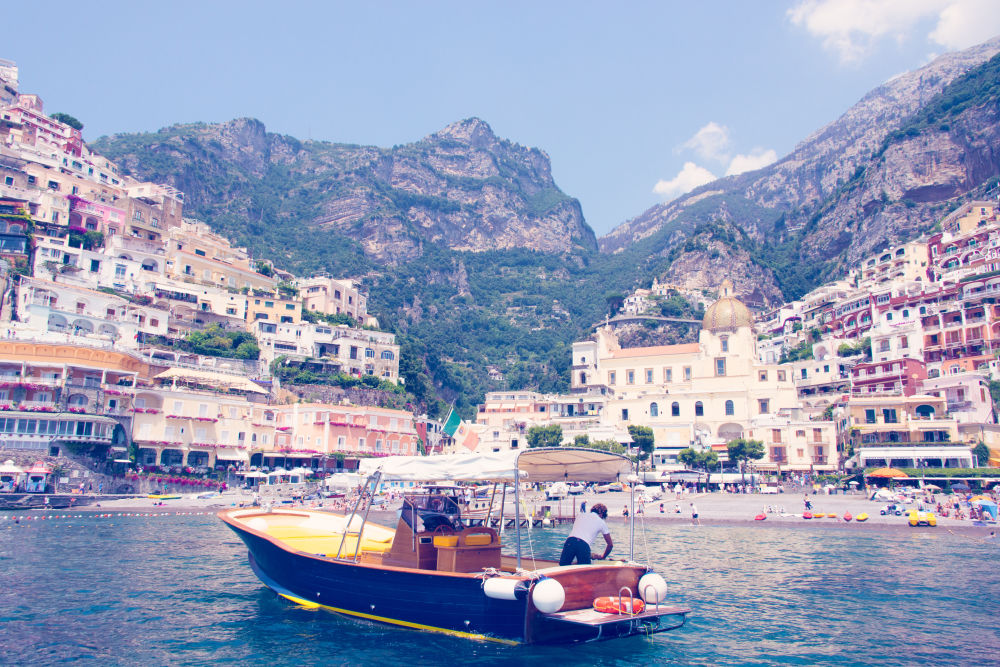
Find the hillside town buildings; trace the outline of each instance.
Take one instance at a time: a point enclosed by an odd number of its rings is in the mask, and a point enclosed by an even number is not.
[[[0,340],[0,447],[54,454],[78,444],[107,447],[109,458],[126,460],[130,448],[138,465],[200,468],[318,462],[343,457],[418,453],[418,430],[441,447],[441,425],[404,411],[367,405],[302,403],[284,391],[269,366],[277,357],[320,364],[324,373],[372,380],[365,386],[399,382],[399,349],[393,334],[373,330],[377,322],[367,311],[367,296],[355,281],[326,275],[298,278],[234,245],[201,222],[184,217],[184,194],[169,185],[137,181],[84,144],[81,131],[46,115],[40,96],[19,93],[16,63],[0,60],[0,273],[5,279]],[[184,340],[197,331],[222,336],[243,331],[258,343],[250,359],[208,356],[187,351]]]
[[[440,422],[399,409],[352,403],[347,394],[308,395],[287,390],[300,378],[345,380],[368,388],[400,384],[400,347],[392,333],[378,331],[364,289],[350,277],[290,275],[185,215],[184,194],[169,185],[138,181],[86,145],[79,130],[46,115],[41,97],[19,93],[16,63],[0,60],[0,408],[0,449],[55,453],[79,446],[103,447],[110,461],[201,469],[298,464],[317,467],[362,456],[523,449],[534,426],[559,426],[563,445],[580,439],[631,446],[630,427],[647,427],[654,436],[653,464],[677,468],[682,450],[714,451],[728,465],[727,443],[738,438],[760,440],[765,448],[754,469],[775,474],[822,473],[874,465],[965,467],[974,464],[972,446],[987,443],[991,463],[1000,465],[1000,428],[990,388],[1000,377],[1000,225],[997,202],[972,200],[949,214],[929,237],[880,249],[847,276],[765,312],[757,293],[738,298],[728,280],[721,281],[716,296],[657,281],[624,299],[624,320],[660,314],[665,301],[680,293],[706,307],[696,342],[623,348],[612,320],[572,346],[568,392],[489,391],[471,423],[449,436]],[[490,367],[489,376],[499,387],[507,380],[502,367]],[[254,344],[231,350],[229,340],[245,336]],[[193,350],[196,338],[210,342]]]

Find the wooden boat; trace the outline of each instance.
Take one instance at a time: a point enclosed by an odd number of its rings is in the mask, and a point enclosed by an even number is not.
[[[855,521],[859,523],[864,522],[868,520],[869,516],[868,514],[863,512],[855,517]]]
[[[557,561],[521,557],[519,511],[515,512],[516,544],[506,546],[492,527],[467,525],[458,497],[424,493],[404,495],[402,510],[395,529],[367,522],[369,504],[361,508],[383,478],[409,481],[434,480],[614,481],[633,471],[629,460],[618,455],[592,450],[557,448],[481,456],[391,457],[369,461],[376,467],[350,515],[291,509],[230,509],[217,515],[246,543],[251,568],[264,584],[288,600],[304,606],[410,628],[503,643],[571,643],[657,633],[681,627],[691,609],[666,604],[667,583],[647,566],[630,560],[560,566]],[[645,607],[630,606],[636,613],[609,613],[595,610],[594,599],[608,597],[641,600]],[[518,487],[515,483],[515,508],[519,508]],[[514,555],[503,549],[513,545]]]
[[[181,497],[180,495],[164,494],[151,494],[146,496],[148,499],[161,500],[180,499]]]

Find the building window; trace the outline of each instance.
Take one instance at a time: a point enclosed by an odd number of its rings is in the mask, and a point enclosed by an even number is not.
[[[695,404],[695,416],[699,417],[704,415],[704,407],[702,401],[697,401]]]
[[[729,350],[728,337],[725,336],[720,338],[721,346],[721,351],[724,352],[728,352]]]
[[[780,370],[778,371],[777,372],[777,378],[779,382],[784,382],[786,379],[786,375],[785,371],[781,370]]]
[[[865,424],[875,424],[877,420],[876,419],[876,409],[865,409]]]
[[[759,412],[762,414],[767,414],[769,411],[769,399],[758,399]]]
[[[883,418],[885,423],[898,423],[897,412],[895,409],[883,409]]]
[[[723,358],[716,358],[716,376],[726,376],[726,360]]]
[[[653,382],[653,370],[651,369],[646,369],[645,373],[646,379],[646,384],[652,384]]]
[[[676,417],[680,416],[680,408],[678,402],[673,402],[671,405],[671,416]]]
[[[772,429],[772,442],[777,443],[782,443],[782,433],[780,429]]]
[[[734,401],[728,399],[725,403],[725,416],[733,416],[735,413]]]
[[[692,374],[691,368],[690,366],[686,366],[683,370],[684,376],[684,380],[687,381],[691,380]]]
[[[766,382],[768,378],[767,373],[766,371],[760,371],[759,374],[759,381],[764,382]]]
[[[672,380],[672,368],[665,368],[664,371],[664,381],[668,383],[673,381]]]
[[[616,372],[612,371],[610,371],[608,377],[608,381],[609,385],[615,385],[616,383]]]
[[[653,417],[657,417],[659,416],[658,405],[656,402],[650,404],[650,416]]]
[[[633,370],[628,370],[627,372],[626,370],[627,378],[627,384],[631,385],[634,384],[635,379],[634,372]]]
[[[628,409],[626,408],[621,410],[621,417],[622,421],[628,421],[629,417]]]

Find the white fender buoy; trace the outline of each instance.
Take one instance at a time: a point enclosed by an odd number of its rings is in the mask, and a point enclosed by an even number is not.
[[[554,579],[547,578],[536,583],[532,590],[532,601],[537,610],[543,613],[553,613],[558,611],[563,605],[565,601],[565,591],[562,585]]]
[[[648,572],[641,577],[638,583],[638,588],[640,596],[646,604],[656,604],[663,601],[666,597],[667,593],[667,584],[662,576],[654,572]]]
[[[493,599],[510,600],[524,599],[523,598],[527,591],[523,580],[498,577],[494,577],[485,580],[484,585],[484,593]]]

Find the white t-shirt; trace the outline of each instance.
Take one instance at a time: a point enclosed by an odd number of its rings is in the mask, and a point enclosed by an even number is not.
[[[609,534],[610,532],[604,520],[599,517],[596,513],[588,512],[577,516],[569,537],[575,537],[584,541],[589,544],[600,534]]]

